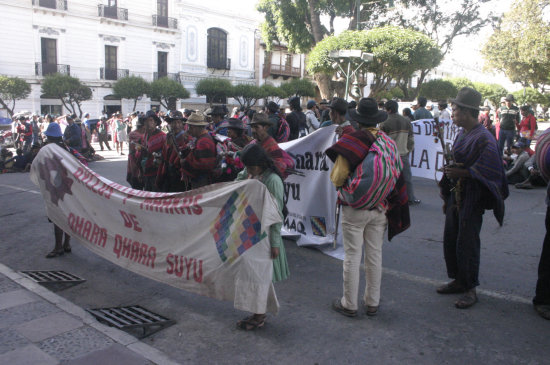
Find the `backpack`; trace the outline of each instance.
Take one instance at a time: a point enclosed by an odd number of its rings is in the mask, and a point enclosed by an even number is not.
[[[367,155],[364,159],[356,168],[342,187],[338,189],[338,197],[349,205],[355,209],[368,210],[373,209],[380,205],[385,206],[384,202],[389,195],[394,189],[403,167],[401,159],[394,141],[384,133],[379,131],[376,139],[372,144]]]
[[[288,123],[283,115],[279,115],[279,121],[277,125],[277,129],[274,139],[279,143],[287,142],[289,138],[290,134],[290,127]]]

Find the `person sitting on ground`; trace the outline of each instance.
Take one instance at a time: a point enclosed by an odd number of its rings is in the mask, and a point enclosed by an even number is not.
[[[523,166],[529,158],[529,154],[526,150],[526,146],[525,142],[521,140],[512,145],[512,153],[517,155],[517,158],[511,163],[506,171],[506,177],[509,184],[514,184],[523,182],[527,178],[522,173]]]
[[[532,155],[528,159],[523,166],[520,174],[526,178],[523,182],[515,184],[515,187],[519,189],[532,189],[536,186],[543,187],[547,185],[541,174],[540,170],[537,165],[536,160],[536,155]]]
[[[284,189],[283,180],[277,167],[275,167],[273,160],[269,157],[266,151],[258,144],[250,144],[244,148],[241,155],[241,159],[248,172],[248,178],[256,179],[263,183],[274,198],[277,204],[280,216],[283,218],[284,196]],[[273,283],[285,280],[289,277],[289,268],[284,244],[282,240],[281,233],[282,223],[277,223],[269,226],[270,232],[269,236],[271,249],[271,257],[273,264],[273,277],[272,279]],[[266,313],[257,313],[237,322],[237,327],[248,332],[265,326]]]
[[[54,228],[55,245],[54,248],[51,252],[46,255],[46,258],[53,258],[64,255],[66,253],[70,253],[72,250],[70,243],[70,235],[62,230],[62,229],[53,222]],[[55,123],[50,123],[44,133],[46,137],[46,144],[53,143],[57,145],[66,150],[68,149],[63,142],[63,135],[60,128],[59,124]],[[48,217],[48,221],[51,221]]]

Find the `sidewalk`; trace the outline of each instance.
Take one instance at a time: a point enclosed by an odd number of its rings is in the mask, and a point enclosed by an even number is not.
[[[0,263],[0,364],[20,365],[24,364],[41,365],[68,364],[74,365],[95,364],[109,365],[176,364],[163,353],[128,334],[100,323],[86,311]]]

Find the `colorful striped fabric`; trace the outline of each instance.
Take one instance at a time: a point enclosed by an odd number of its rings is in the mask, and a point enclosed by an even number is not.
[[[376,139],[371,145],[367,155],[363,160],[355,169],[342,188],[338,189],[338,195],[340,199],[355,209],[373,209],[379,206],[385,209],[389,206],[386,199],[393,190],[400,175],[403,167],[396,143],[384,133],[380,131]]]
[[[550,181],[550,127],[538,137],[536,148],[536,163],[542,175],[546,182]]]

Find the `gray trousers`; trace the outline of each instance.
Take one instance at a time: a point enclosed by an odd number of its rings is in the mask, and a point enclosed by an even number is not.
[[[416,199],[413,188],[412,179],[412,175],[409,158],[409,154],[408,153],[406,154],[401,156],[403,166],[403,170],[402,173],[406,184],[408,199],[410,201],[412,201]]]

